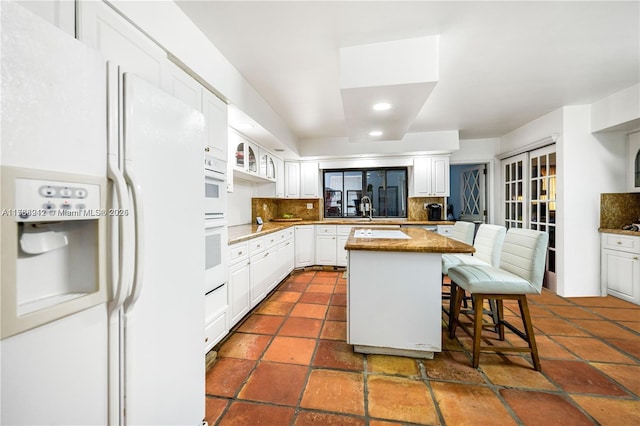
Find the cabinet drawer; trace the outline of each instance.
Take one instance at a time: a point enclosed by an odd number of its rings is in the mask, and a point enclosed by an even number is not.
[[[337,226],[337,235],[349,235],[353,227],[354,226]]]
[[[336,233],[336,225],[317,225],[316,228],[316,234],[319,235],[335,235]]]
[[[205,353],[211,350],[215,344],[219,342],[228,333],[227,320],[227,312],[225,311],[217,318],[212,322],[206,326],[205,331]]]
[[[249,244],[246,242],[243,242],[234,244],[229,247],[230,251],[230,264],[233,264],[244,259],[248,257],[249,253]]]
[[[640,254],[640,237],[628,235],[616,234],[602,233],[602,248]]]
[[[295,228],[291,227],[279,232],[279,236],[278,240],[281,241],[291,238],[294,236],[294,229]]]
[[[228,305],[227,284],[223,285],[205,296],[205,323],[211,322],[213,318],[217,317],[221,312],[226,311]]]
[[[263,237],[263,239],[265,243],[265,247],[267,248],[275,246],[280,240],[280,235],[279,237],[280,232],[276,232],[276,233],[269,234]]]
[[[250,240],[250,253],[251,255],[264,251],[267,245],[267,241],[263,238],[265,237],[259,237],[261,238],[257,238]]]
[[[453,225],[437,225],[437,232],[438,234],[447,236],[451,234]]]

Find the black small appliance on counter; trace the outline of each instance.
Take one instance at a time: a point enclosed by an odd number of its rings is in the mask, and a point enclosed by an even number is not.
[[[437,203],[427,204],[428,220],[431,221],[438,221],[442,220],[442,205]]]

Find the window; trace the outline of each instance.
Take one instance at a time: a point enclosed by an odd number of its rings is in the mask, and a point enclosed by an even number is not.
[[[407,168],[377,168],[371,169],[325,170],[323,174],[324,190],[324,217],[328,218],[335,217],[355,217],[362,216],[360,205],[361,197],[368,196],[372,203],[374,217],[407,217]]]

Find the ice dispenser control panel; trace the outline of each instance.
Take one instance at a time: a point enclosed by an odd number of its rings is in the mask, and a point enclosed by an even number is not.
[[[17,178],[15,182],[15,210],[12,215],[18,222],[28,222],[52,220],[82,220],[95,219],[108,214],[100,204],[100,186],[96,184]]]

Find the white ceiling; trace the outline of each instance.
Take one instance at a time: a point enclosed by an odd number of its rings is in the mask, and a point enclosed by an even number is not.
[[[179,1],[178,5],[271,106],[300,141],[340,139],[347,135],[339,84],[339,48],[363,44],[440,34],[440,63],[439,80],[408,132],[459,130],[461,139],[498,137],[564,105],[588,104],[640,82],[640,1],[585,1],[486,2],[384,1],[283,1]]]

